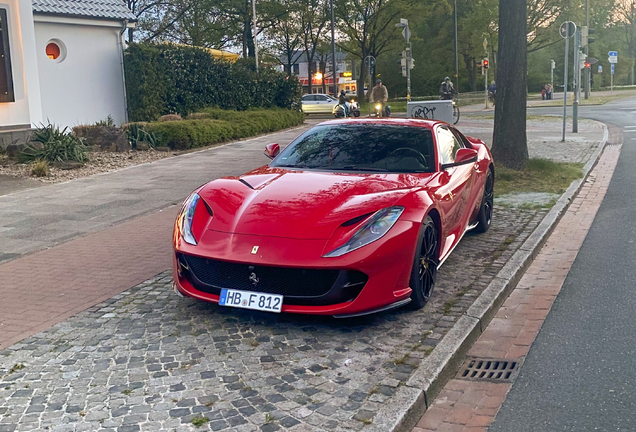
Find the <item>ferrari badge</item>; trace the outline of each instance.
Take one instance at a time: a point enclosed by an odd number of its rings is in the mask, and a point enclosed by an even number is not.
[[[256,254],[258,252],[259,246],[254,246],[252,249],[251,254]]]

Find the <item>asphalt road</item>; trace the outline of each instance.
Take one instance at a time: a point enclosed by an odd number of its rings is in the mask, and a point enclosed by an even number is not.
[[[624,140],[620,158],[607,193],[591,228],[559,295],[525,361],[520,373],[490,430],[492,432],[507,431],[636,431],[636,220],[634,214],[636,200],[636,98],[614,102],[603,106],[580,107],[580,116],[615,124],[623,130]],[[528,114],[558,113],[558,109],[528,109]]]

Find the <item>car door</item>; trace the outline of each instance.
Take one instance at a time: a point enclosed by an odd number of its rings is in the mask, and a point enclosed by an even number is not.
[[[467,219],[470,215],[470,197],[473,180],[473,163],[444,167],[445,165],[453,163],[455,155],[460,148],[465,148],[465,144],[454,134],[448,126],[441,125],[436,128],[436,142],[440,168],[443,168],[439,180],[440,186],[436,192],[443,219],[443,240],[441,258],[445,257],[460,240],[466,228]]]
[[[310,95],[304,95],[302,98],[302,107],[304,112],[307,113],[313,113],[317,111],[317,107],[319,106],[317,103],[316,99],[316,95],[308,94]]]
[[[317,100],[318,106],[317,112],[325,113],[329,112],[330,114],[332,110],[331,98],[325,95],[319,94],[320,95],[315,95]]]

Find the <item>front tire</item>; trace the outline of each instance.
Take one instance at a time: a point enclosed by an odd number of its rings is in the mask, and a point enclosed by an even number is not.
[[[422,224],[415,253],[414,261],[410,281],[410,286],[413,291],[411,295],[412,307],[418,309],[423,308],[428,301],[434,289],[439,261],[439,237],[437,228],[432,218],[428,215]]]
[[[475,229],[478,233],[485,233],[489,228],[491,224],[494,200],[494,177],[491,169],[489,167],[488,171],[482,201],[477,219],[478,224]]]

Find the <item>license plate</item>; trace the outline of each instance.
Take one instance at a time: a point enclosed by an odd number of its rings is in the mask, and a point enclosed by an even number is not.
[[[283,295],[267,294],[240,290],[226,289],[222,289],[219,302],[219,305],[256,310],[270,312],[280,313],[282,308],[283,299]]]

